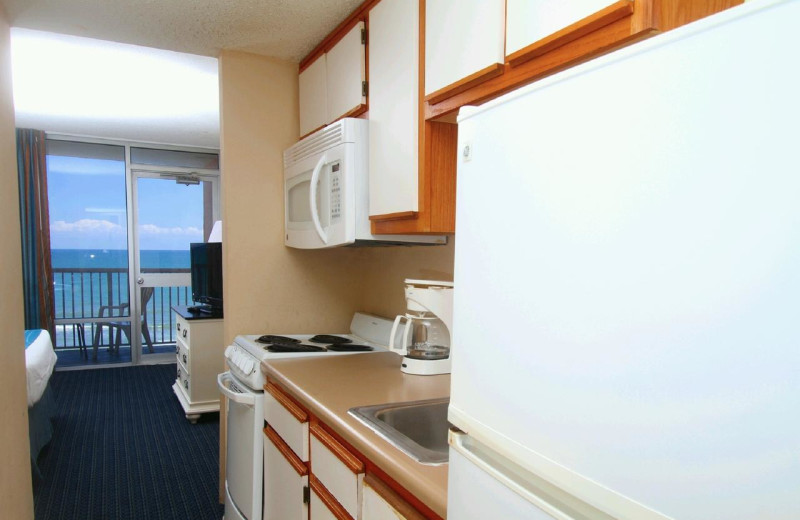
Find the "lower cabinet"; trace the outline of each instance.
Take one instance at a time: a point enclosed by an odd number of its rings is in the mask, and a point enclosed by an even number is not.
[[[308,516],[308,468],[271,427],[267,426],[264,430],[265,437],[264,442],[263,519],[307,520]]]
[[[362,520],[395,520],[399,519],[412,520],[422,520],[426,518],[404,500],[392,489],[372,474],[368,474],[364,480],[361,505]]]
[[[428,518],[403,499],[397,491],[368,471],[369,461],[343,444],[318,420],[274,383],[270,382],[265,386],[264,471],[263,520],[418,520]]]

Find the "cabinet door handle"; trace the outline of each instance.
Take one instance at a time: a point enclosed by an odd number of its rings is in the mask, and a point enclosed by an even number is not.
[[[182,337],[185,338],[186,338],[187,334],[187,329],[184,329],[182,333]]]
[[[183,361],[185,365],[187,361],[187,357],[186,354],[183,354]]]

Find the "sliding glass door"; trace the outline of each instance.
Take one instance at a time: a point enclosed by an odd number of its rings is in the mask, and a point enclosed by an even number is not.
[[[174,305],[188,305],[192,303],[190,281],[190,243],[207,241],[214,222],[218,217],[214,201],[218,200],[218,158],[216,154],[195,153],[170,150],[131,148],[132,193],[134,212],[134,245],[133,256],[135,290],[140,319],[134,321],[134,340],[138,339],[140,344],[133,343],[134,362],[174,361],[174,317],[170,307]]]

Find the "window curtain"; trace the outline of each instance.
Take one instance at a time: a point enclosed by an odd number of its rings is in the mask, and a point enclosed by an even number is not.
[[[47,329],[55,340],[54,312],[53,308],[54,296],[50,246],[48,197],[45,148],[46,144],[44,131],[17,128],[17,156],[20,210],[25,324],[25,329]]]

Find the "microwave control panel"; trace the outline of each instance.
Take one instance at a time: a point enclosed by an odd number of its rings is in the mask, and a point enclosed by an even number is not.
[[[332,164],[331,169],[330,213],[331,217],[331,221],[336,221],[341,218],[342,190],[341,182],[340,163],[338,162]]]

